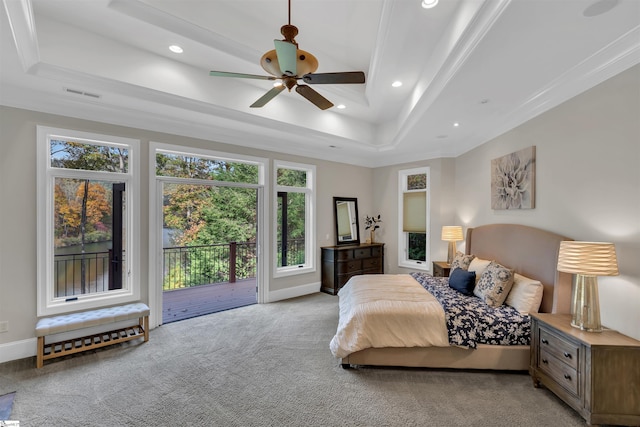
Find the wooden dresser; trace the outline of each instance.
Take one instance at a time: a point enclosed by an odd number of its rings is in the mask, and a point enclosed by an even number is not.
[[[539,314],[532,314],[532,332],[530,373],[537,388],[542,384],[573,408],[590,424],[640,425],[640,342],[611,330],[606,330],[600,333],[586,332],[570,326],[571,316],[567,314]]]
[[[384,274],[384,243],[373,243],[371,244],[365,244],[349,246],[337,246],[321,247],[321,261],[322,265],[321,282],[321,291],[331,294],[336,295],[340,289],[352,276],[366,274]]]

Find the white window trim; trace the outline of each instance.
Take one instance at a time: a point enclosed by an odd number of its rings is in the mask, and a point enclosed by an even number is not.
[[[265,214],[269,208],[269,198],[264,196],[264,189],[268,184],[268,173],[269,161],[265,158],[249,156],[156,142],[150,142],[149,155],[149,299],[151,303],[150,327],[156,327],[162,324],[162,289],[161,285],[162,269],[162,182],[168,180],[178,180],[178,178],[169,178],[156,176],[156,153],[160,152],[180,155],[195,156],[231,162],[242,162],[254,164],[259,167],[258,178],[258,184],[249,184],[224,182],[224,185],[259,189],[258,199],[260,202],[257,207],[258,211],[258,245],[257,249],[259,261],[257,267],[258,284],[257,303],[264,303],[266,299],[265,292],[266,279],[270,256],[269,251],[263,251],[262,246],[267,237],[268,224]],[[217,181],[207,181],[206,185],[216,185]],[[195,184],[202,184],[203,180],[191,180]]]
[[[430,271],[431,268],[430,243],[430,168],[429,167],[416,168],[401,170],[398,173],[398,266],[419,270]],[[410,175],[422,174],[426,174],[426,211],[426,225],[427,235],[425,252],[426,251],[425,261],[408,260],[408,238],[407,233],[403,231],[403,211],[404,205],[403,196],[405,192],[416,191],[423,191],[421,190],[406,190],[407,177]]]
[[[37,238],[39,243],[37,253],[37,315],[42,316],[95,308],[140,300],[140,255],[140,140],[41,126],[37,126]],[[127,233],[126,246],[128,274],[122,289],[98,294],[78,295],[77,300],[69,301],[53,298],[53,237],[54,181],[56,177],[120,180],[127,184],[126,195],[126,227]],[[57,137],[64,139],[73,139],[110,146],[126,147],[129,155],[127,173],[118,173],[51,168],[49,140]]]
[[[272,277],[276,278],[291,276],[301,274],[316,272],[316,243],[315,228],[316,184],[316,166],[308,164],[296,163],[278,160],[274,160],[273,174],[274,190],[273,196],[274,204],[272,213],[273,223],[273,233],[272,246],[274,273]],[[278,267],[277,262],[278,258],[277,253],[277,210],[278,208],[277,197],[278,192],[297,192],[306,194],[305,231],[305,263],[301,265]],[[307,171],[307,187],[291,187],[278,185],[277,180],[277,172],[279,168]]]

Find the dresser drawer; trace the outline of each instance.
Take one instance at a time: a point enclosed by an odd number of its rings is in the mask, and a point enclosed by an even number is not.
[[[369,248],[359,248],[353,250],[353,257],[356,259],[360,259],[367,258],[371,257],[371,249]]]
[[[540,349],[539,365],[539,369],[551,377],[553,381],[560,385],[576,397],[578,396],[578,374],[577,369],[571,367],[561,360],[554,356],[551,352],[547,351],[543,348]]]
[[[353,251],[351,250],[346,250],[342,251],[337,251],[333,252],[334,257],[335,261],[346,261],[352,259],[353,259]]]
[[[362,270],[362,260],[349,260],[351,261],[341,262],[337,263],[337,274],[344,274],[353,273]]]
[[[377,270],[380,269],[381,265],[381,259],[377,258],[370,258],[362,260],[362,269],[365,270],[369,270],[373,269]]]
[[[574,369],[577,369],[578,365],[578,360],[579,346],[572,342],[565,340],[545,329],[541,328],[539,335],[539,347],[541,351],[545,351],[551,354],[560,361],[565,364]]]

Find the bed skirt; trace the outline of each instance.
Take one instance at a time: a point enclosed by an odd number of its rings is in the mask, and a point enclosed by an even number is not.
[[[530,362],[530,346],[500,346],[479,344],[477,349],[467,349],[459,347],[429,347],[423,348],[419,347],[401,348],[370,348],[353,353],[341,359],[343,367],[354,365],[388,366],[465,369],[509,370],[518,371],[528,371]]]

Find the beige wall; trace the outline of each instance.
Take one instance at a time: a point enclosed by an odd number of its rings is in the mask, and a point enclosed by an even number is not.
[[[636,66],[456,159],[455,178],[457,221],[461,224],[470,226],[491,223],[518,223],[542,228],[582,241],[610,241],[616,244],[620,275],[615,277],[599,277],[600,301],[603,325],[640,339],[640,66]],[[532,210],[510,211],[493,211],[490,207],[490,160],[531,145],[536,145],[536,207]]]
[[[518,223],[545,229],[582,241],[610,241],[616,244],[620,275],[615,277],[599,277],[600,301],[603,324],[640,340],[640,65],[625,72],[455,159],[443,159],[375,169],[374,174],[374,203],[392,224],[385,224],[384,237],[388,250],[389,273],[401,273],[407,270],[397,268],[397,206],[397,170],[420,166],[431,166],[432,185],[431,202],[432,260],[446,259],[447,245],[440,240],[439,231],[442,225],[473,226],[496,223]],[[532,145],[536,145],[536,208],[531,210],[501,211],[490,209],[490,163],[493,159]],[[457,246],[463,251],[464,241]]]
[[[360,212],[371,211],[372,201],[371,183],[372,169],[278,153],[244,148],[220,143],[142,130],[5,107],[0,107],[0,219],[0,317],[0,321],[9,320],[9,332],[0,334],[0,345],[34,338],[34,329],[36,321],[36,247],[38,243],[36,233],[36,126],[41,125],[139,139],[141,143],[142,156],[141,185],[143,189],[149,188],[148,150],[150,141],[195,147],[213,150],[316,165],[317,179],[316,205],[318,246],[335,245],[335,231],[333,219],[332,196],[358,197]],[[313,273],[269,280],[265,287],[266,294],[280,291],[277,296],[283,296],[296,287],[320,283],[320,254],[319,249],[316,257],[318,270]],[[145,218],[149,218],[148,191],[142,191],[141,212],[142,217],[140,262],[142,266],[140,280],[145,285],[148,281],[149,250],[148,246],[149,232]],[[142,285],[141,290],[142,300],[148,301],[148,286]],[[272,189],[266,189],[265,194],[269,197],[273,194]],[[265,212],[271,225],[271,212]],[[272,249],[268,242],[265,247]]]
[[[397,170],[411,167],[431,166],[431,229],[436,230],[430,240],[432,259],[446,259],[447,245],[439,239],[440,226],[459,224],[471,226],[493,223],[520,223],[564,234],[577,240],[612,241],[617,245],[620,276],[599,278],[603,324],[640,340],[640,65],[614,78],[499,137],[455,159],[438,159],[397,166],[372,169],[238,147],[212,142],[9,108],[0,108],[0,321],[10,320],[10,332],[0,334],[0,344],[33,339],[36,319],[36,155],[35,150],[36,124],[141,139],[143,152],[147,152],[149,141],[184,145],[242,154],[314,164],[317,168],[317,226],[318,246],[331,245],[335,238],[331,201],[333,196],[358,197],[361,224],[365,215],[381,214],[384,222],[375,239],[386,243],[385,271],[391,273],[408,272],[397,267]],[[492,159],[535,144],[537,152],[536,207],[532,210],[510,211],[493,211],[490,207],[489,165]],[[320,282],[320,269],[315,273],[269,281],[268,291],[286,290],[297,286]],[[142,228],[142,283],[147,282],[148,250],[148,229]],[[142,188],[148,187],[148,165],[143,157]],[[148,201],[142,200],[142,218],[148,217]],[[360,236],[363,241],[368,237],[361,225]],[[148,290],[143,286],[145,298]]]

